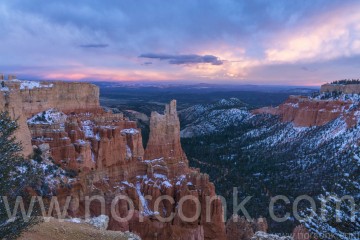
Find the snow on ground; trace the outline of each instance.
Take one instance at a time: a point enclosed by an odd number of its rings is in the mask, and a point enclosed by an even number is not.
[[[126,146],[126,156],[127,158],[131,158],[132,156],[132,152],[129,146],[127,144]]]
[[[39,88],[49,88],[53,87],[53,84],[49,84],[35,81],[29,81],[21,80],[20,83],[20,90],[30,89]]]
[[[180,175],[182,176],[179,176],[177,180],[178,180],[176,183],[177,186],[181,185],[182,183],[186,178],[186,176],[184,175]]]
[[[82,219],[78,218],[72,218],[68,219],[65,219],[65,221],[75,223],[83,223],[84,221]]]
[[[198,119],[181,131],[181,137],[185,138],[219,132],[230,126],[236,126],[247,119],[251,118],[252,114],[246,110],[235,108],[231,108],[229,109],[213,109],[208,112],[200,114],[199,115]]]
[[[57,166],[51,162],[47,160],[42,161],[44,162],[39,163],[31,159],[31,163],[34,169],[41,169],[42,172],[44,176],[44,181],[50,188],[51,189],[55,189],[62,183],[68,183],[72,181],[73,180],[66,176],[66,172],[61,168]]]
[[[108,228],[109,218],[107,215],[98,215],[100,216],[89,218],[84,220],[80,218],[73,218],[65,219],[66,222],[78,223],[80,224],[87,223],[101,230],[105,230]]]
[[[134,135],[139,133],[139,131],[138,130],[133,128],[128,128],[130,129],[125,129],[121,130],[121,133],[124,134],[129,134]]]
[[[90,224],[94,226],[99,229],[104,230],[106,230],[108,228],[109,218],[107,215],[99,215],[99,216],[88,219],[85,220],[85,222]]]
[[[322,93],[317,96],[311,99],[320,100],[329,101],[338,100],[343,101],[352,102],[356,105],[360,103],[360,94],[346,94],[334,95],[330,93]]]
[[[144,160],[145,163],[164,163],[164,159],[162,156],[161,158],[150,160]]]
[[[100,134],[98,132],[95,136],[95,139],[98,141],[102,140],[101,139]]]
[[[85,145],[89,144],[89,142],[85,140],[81,139],[79,139],[75,142],[81,145]]]
[[[142,214],[146,216],[150,216],[157,215],[160,213],[158,212],[154,212],[149,209],[148,203],[144,196],[143,195],[141,191],[141,187],[140,183],[137,183],[136,186],[136,190],[140,200],[142,207]]]
[[[7,87],[2,87],[1,86],[0,91],[4,92],[8,92],[9,90],[9,88]]]
[[[56,109],[49,109],[47,110],[39,113],[35,115],[26,122],[29,124],[53,124],[58,123],[62,124],[66,122],[67,117],[64,113],[59,111]]]
[[[155,173],[154,176],[155,178],[164,179],[162,180],[167,180],[168,179],[167,176],[166,176],[162,174]]]
[[[172,187],[172,184],[167,180],[166,180],[163,182],[162,183],[165,187],[170,188]]]
[[[93,128],[94,127],[94,123],[90,120],[84,120],[86,121],[82,121],[82,129],[84,133],[86,138],[93,138],[95,136]]]

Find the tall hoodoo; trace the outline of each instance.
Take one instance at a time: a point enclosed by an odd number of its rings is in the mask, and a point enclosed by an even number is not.
[[[150,134],[148,143],[145,152],[145,159],[151,160],[153,159],[164,158],[165,162],[169,165],[172,171],[181,171],[187,164],[187,159],[185,154],[181,146],[180,137],[180,122],[177,114],[176,105],[176,100],[172,100],[170,103],[165,106],[165,110],[163,115],[156,112],[151,112],[150,125]]]

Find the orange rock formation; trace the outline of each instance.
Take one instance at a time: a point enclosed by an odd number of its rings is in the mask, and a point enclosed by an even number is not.
[[[293,122],[295,126],[303,127],[320,126],[324,125],[329,122],[341,116],[344,117],[349,127],[353,126],[355,123],[355,119],[354,112],[351,108],[353,102],[349,100],[350,101],[332,100],[320,100],[307,97],[299,96],[290,96],[285,102],[277,107],[266,107],[259,109],[253,111],[254,114],[259,114],[264,113],[268,114],[279,115],[284,122]]]
[[[20,129],[18,138],[28,147],[34,145],[41,147],[48,146],[51,158],[64,169],[72,170],[78,172],[78,176],[71,182],[71,186],[58,186],[55,193],[63,206],[67,196],[72,196],[68,216],[83,217],[86,207],[86,196],[103,196],[105,200],[105,213],[110,217],[109,230],[136,231],[144,240],[191,239],[195,240],[206,239],[226,239],[222,203],[216,197],[214,185],[209,181],[209,176],[189,167],[187,158],[181,147],[180,140],[180,125],[176,110],[176,101],[172,101],[166,108],[164,114],[152,113],[150,120],[150,138],[145,151],[142,144],[141,130],[137,128],[136,123],[124,118],[122,114],[105,113],[99,106],[99,91],[96,86],[84,83],[42,82],[38,83],[14,80],[5,82],[9,89],[3,89],[0,99],[0,110],[9,110],[13,117],[20,117]],[[117,221],[111,214],[111,202],[119,194],[130,197],[134,204],[134,210],[130,209],[127,201],[121,200],[116,204],[116,213],[125,217],[129,212],[134,213],[132,217],[122,222]],[[100,201],[92,201],[89,206],[91,216],[102,214]],[[160,212],[155,210],[155,200],[160,196],[172,197],[174,201],[161,201],[159,205]],[[184,220],[183,216],[190,218],[196,214],[197,200],[200,204],[200,214],[190,221]],[[158,217],[169,217],[172,213],[174,217],[172,221],[165,222],[159,221]],[[186,196],[192,196],[195,200],[187,200],[180,206],[181,199]],[[27,149],[27,154],[32,150]],[[146,196],[151,198],[146,201]]]

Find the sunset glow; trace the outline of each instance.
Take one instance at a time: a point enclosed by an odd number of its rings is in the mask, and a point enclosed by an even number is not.
[[[234,1],[141,1],[135,3],[131,1],[74,1],[47,1],[35,0],[30,3],[18,0],[5,0],[0,2],[0,29],[2,33],[0,48],[0,72],[17,74],[20,78],[104,81],[184,81],[217,83],[311,85],[317,85],[337,79],[359,77],[360,45],[360,1],[327,1],[323,0],[309,1]]]

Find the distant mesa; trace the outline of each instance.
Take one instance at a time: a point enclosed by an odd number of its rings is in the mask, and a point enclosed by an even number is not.
[[[320,92],[323,93],[327,93],[336,92],[344,94],[360,94],[360,80],[358,79],[350,79],[348,80],[341,80],[335,81],[329,84],[325,84],[321,86],[321,88]]]

